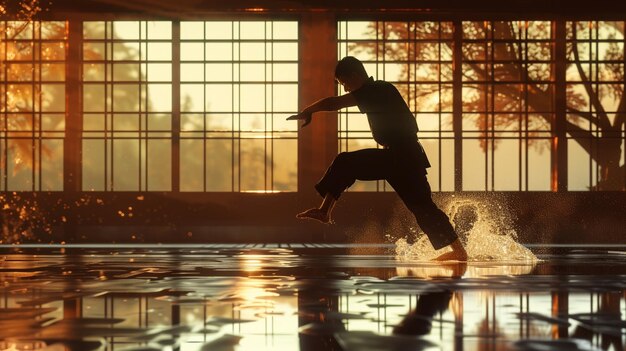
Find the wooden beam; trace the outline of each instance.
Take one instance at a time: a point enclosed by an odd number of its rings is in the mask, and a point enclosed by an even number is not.
[[[337,22],[334,15],[323,13],[313,13],[302,16],[299,25],[299,110],[322,98],[335,95],[336,91],[336,84],[334,80],[334,71],[337,60]],[[307,197],[315,194],[313,186],[321,177],[337,153],[337,113],[333,112],[315,113],[313,122],[308,126],[299,130],[298,139],[298,191]]]
[[[83,124],[81,87],[82,73],[82,45],[83,25],[81,21],[68,21],[68,41],[66,49],[66,82],[65,86],[66,92],[66,126],[64,144],[64,191],[69,192],[78,192],[82,190],[82,128]]]

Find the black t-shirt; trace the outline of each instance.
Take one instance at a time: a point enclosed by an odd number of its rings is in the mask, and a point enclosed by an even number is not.
[[[358,89],[351,93],[355,98],[360,111],[366,114],[375,141],[381,145],[387,147],[392,147],[397,143],[401,143],[407,140],[416,139],[416,134],[418,129],[415,118],[401,95],[393,84],[383,81],[376,81],[370,77],[368,81]]]

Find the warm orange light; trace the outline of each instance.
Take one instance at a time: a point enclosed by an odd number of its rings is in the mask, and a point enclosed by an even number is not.
[[[258,255],[245,255],[243,256],[242,257],[241,264],[241,268],[243,271],[252,272],[257,271],[263,267],[263,262],[260,258],[262,257]]]
[[[245,193],[257,193],[261,194],[270,193],[279,193],[282,191],[276,190],[243,190],[240,192]]]
[[[553,169],[551,173],[551,187],[552,191],[556,191],[558,188],[558,177],[557,172],[555,172],[556,167],[553,167]],[[553,151],[558,149],[558,144],[559,138],[555,136],[555,137],[552,138],[552,147]]]

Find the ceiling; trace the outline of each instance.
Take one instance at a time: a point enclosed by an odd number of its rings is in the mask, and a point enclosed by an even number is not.
[[[592,1],[566,0],[480,0],[476,1],[460,0],[230,0],[72,0],[41,0],[42,3],[49,3],[48,10],[43,12],[41,17],[88,16],[107,14],[115,14],[128,16],[137,15],[165,18],[190,18],[216,14],[232,13],[281,14],[295,14],[315,12],[336,13],[340,15],[401,15],[412,14],[421,15],[468,16],[479,17],[505,15],[538,17],[573,16],[598,16],[626,19],[626,0],[596,0]]]

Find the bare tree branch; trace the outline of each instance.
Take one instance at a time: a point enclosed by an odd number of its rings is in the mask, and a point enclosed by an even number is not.
[[[575,124],[568,121],[566,121],[566,128],[570,134],[575,134],[577,135],[573,138],[592,158],[596,159],[595,158],[591,145],[591,141],[593,137],[592,133],[590,131],[586,130]]]
[[[7,39],[9,40],[15,40],[19,34],[20,34],[32,23],[29,21],[21,21],[19,27],[14,27],[15,29],[12,34],[14,34],[12,36]]]
[[[588,121],[592,122],[596,119],[593,114],[594,113],[583,111],[568,107],[567,112],[574,115],[581,117]]]
[[[579,74],[581,79],[584,83],[583,85],[589,97],[590,101],[598,113],[597,116],[597,122],[602,129],[610,128],[611,126],[606,112],[597,95],[593,90],[591,83],[587,77],[581,64],[577,44],[577,38],[576,25],[572,26],[574,45],[573,53],[575,58],[575,63]]]

